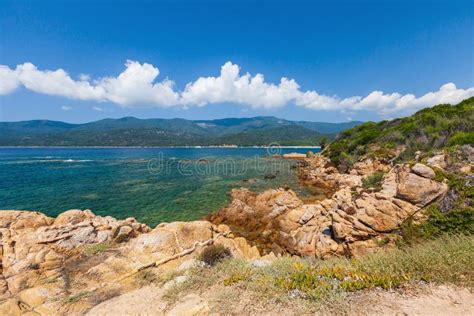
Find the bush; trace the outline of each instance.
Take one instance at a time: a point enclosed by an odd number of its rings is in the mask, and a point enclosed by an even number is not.
[[[106,251],[110,246],[109,244],[105,242],[106,243],[101,243],[89,245],[85,247],[84,252],[87,256],[90,256],[98,254]]]
[[[405,241],[409,243],[412,243],[422,239],[426,239],[439,236],[443,234],[457,234],[470,235],[474,234],[474,208],[471,207],[459,208],[454,209],[447,212],[442,212],[437,205],[433,205],[426,210],[428,217],[426,222],[420,224],[416,224],[410,219],[403,224],[401,233]]]
[[[377,171],[375,172],[366,178],[362,180],[362,184],[363,188],[372,188],[378,190],[381,188],[383,177],[385,173],[381,171]]]
[[[409,247],[365,256],[358,260],[345,260],[335,259],[315,265],[309,264],[303,261],[297,262],[282,276],[276,279],[277,285],[285,290],[292,290],[296,289],[308,294],[310,298],[319,298],[325,295],[331,295],[338,291],[350,292],[377,287],[385,289],[397,288],[407,283],[422,281],[428,282],[451,283],[462,285],[472,286],[474,282],[473,264],[474,252],[472,252],[473,238],[469,236],[457,235],[444,235],[439,238]]]
[[[141,287],[152,284],[158,280],[156,274],[151,271],[147,270],[142,270],[135,275],[135,282]]]
[[[222,245],[212,245],[207,247],[202,251],[202,252],[200,256],[200,260],[209,266],[213,266],[218,262],[226,258],[228,258],[232,256],[230,250]]]
[[[400,157],[403,162],[413,159],[417,150],[426,151],[442,149],[449,145],[474,144],[474,96],[456,105],[443,104],[422,110],[409,117],[376,123],[368,122],[342,132],[327,148],[323,153],[336,165],[343,164],[343,170],[350,166],[350,162],[344,157],[352,157],[355,162],[361,157],[375,155],[379,158],[391,158],[393,149],[398,146],[405,146],[406,150]],[[383,152],[373,152],[378,148],[383,148]]]
[[[474,132],[458,132],[452,136],[447,144],[452,146],[455,145],[474,144]]]

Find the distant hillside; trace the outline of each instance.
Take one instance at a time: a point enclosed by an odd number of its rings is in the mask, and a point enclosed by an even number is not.
[[[317,145],[322,137],[332,140],[338,132],[362,122],[332,123],[310,122],[296,122],[270,117],[234,118],[211,120],[159,119],[140,119],[132,117],[125,117],[118,119],[106,119],[84,124],[71,124],[62,122],[43,120],[16,122],[0,122],[0,146],[180,146],[233,144],[246,146],[261,145],[277,142],[283,145]]]
[[[456,105],[442,104],[421,110],[411,116],[377,123],[367,122],[350,129],[341,132],[335,140],[324,152],[332,161],[340,166],[349,167],[362,156],[375,156],[379,158],[394,159],[405,161],[414,158],[416,152],[419,151],[428,154],[434,151],[454,145],[474,144],[474,96]]]

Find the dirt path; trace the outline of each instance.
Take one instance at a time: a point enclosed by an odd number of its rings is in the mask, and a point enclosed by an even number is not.
[[[359,312],[371,315],[444,315],[452,316],[457,315],[474,315],[474,294],[467,289],[463,288],[454,288],[446,286],[428,287],[427,292],[409,293],[403,293],[380,291],[369,293],[369,300],[365,297],[366,307]]]
[[[459,315],[474,315],[474,294],[467,289],[442,286],[425,288],[421,291],[407,293],[390,292],[381,290],[376,290],[358,295],[352,299],[351,305],[353,309],[349,314],[356,315],[446,315],[452,316]],[[151,286],[127,293],[100,304],[91,310],[87,315],[206,315],[211,314],[216,315],[227,314],[226,309],[218,306],[213,306],[202,297],[192,294],[184,297],[174,305],[168,306],[162,295],[164,290]],[[263,314],[271,314],[275,311],[293,316],[298,308],[285,306],[273,306],[273,311],[267,310]],[[247,311],[239,314],[262,314],[261,308],[256,308],[253,312],[244,298],[245,306],[241,309]],[[205,298],[213,297],[212,293],[206,293]]]

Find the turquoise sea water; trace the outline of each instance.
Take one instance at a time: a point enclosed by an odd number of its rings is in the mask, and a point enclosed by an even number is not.
[[[154,148],[0,148],[0,209],[36,210],[54,216],[68,209],[90,209],[96,214],[113,216],[117,218],[135,217],[140,221],[153,226],[163,221],[190,220],[198,219],[226,205],[230,189],[238,187],[246,187],[259,191],[271,187],[288,186],[303,195],[308,193],[298,183],[295,172],[291,167],[292,162],[281,159],[272,158],[272,154],[283,154],[289,152],[319,151],[313,148]],[[266,176],[277,175],[271,179],[265,179]]]

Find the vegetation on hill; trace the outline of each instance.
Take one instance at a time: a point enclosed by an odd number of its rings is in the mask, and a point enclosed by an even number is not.
[[[349,126],[353,126],[361,122],[333,123],[303,122],[296,122],[270,117],[239,118],[199,121],[180,119],[139,119],[131,117],[125,117],[120,119],[106,119],[84,124],[73,124],[43,120],[19,122],[0,122],[0,146],[178,146],[217,145],[230,144],[243,146],[266,145],[276,142],[282,145],[317,145],[321,138],[333,139],[336,133]]]
[[[412,242],[438,236],[445,233],[460,233],[470,235],[474,234],[474,184],[471,175],[459,171],[459,167],[468,164],[471,158],[474,144],[474,96],[455,105],[443,104],[421,110],[409,117],[376,123],[372,122],[367,122],[339,134],[323,153],[342,171],[346,171],[361,158],[369,157],[396,163],[415,163],[415,157],[422,162],[438,153],[445,153],[448,165],[445,169],[435,168],[436,180],[447,183],[450,189],[445,196],[421,211],[428,217],[427,221],[420,223],[416,223],[411,219],[404,223],[402,233],[405,241]],[[381,181],[384,173],[375,173],[364,180],[364,185],[368,186]]]
[[[399,161],[407,161],[414,158],[417,151],[421,151],[425,155],[429,155],[435,151],[454,145],[474,144],[474,96],[456,105],[443,104],[421,110],[411,116],[377,123],[367,122],[353,128],[341,132],[325,152],[332,162],[343,168],[348,168],[360,158],[364,156],[372,156],[381,159],[393,159]]]

